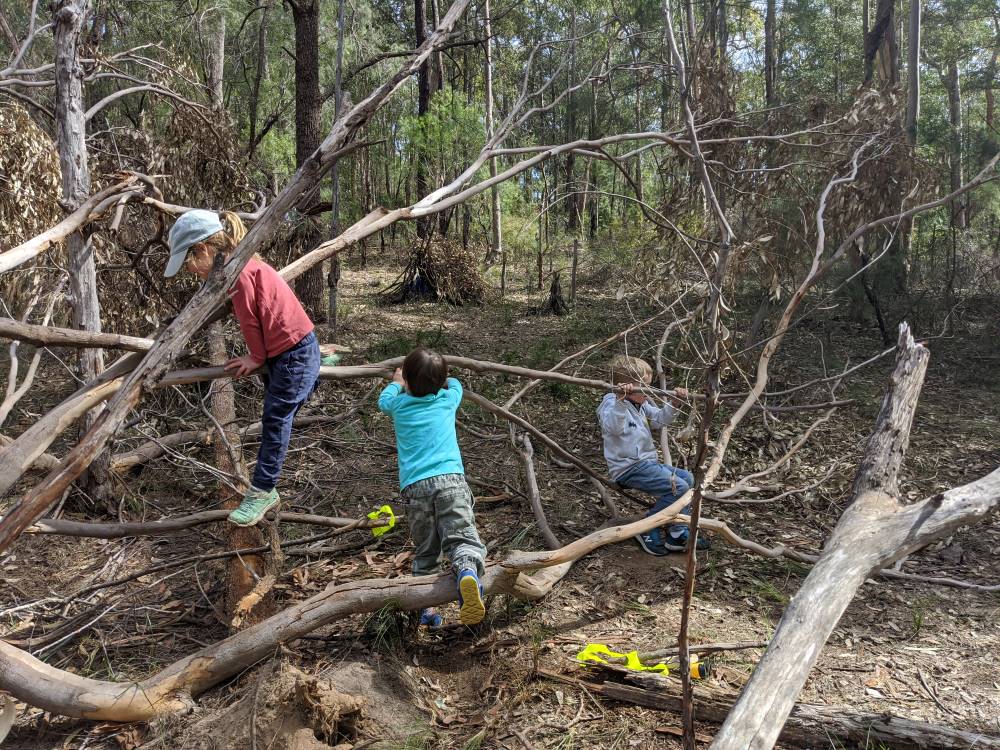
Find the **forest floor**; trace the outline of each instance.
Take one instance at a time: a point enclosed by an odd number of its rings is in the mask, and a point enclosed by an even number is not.
[[[24,710],[4,748],[323,748],[338,744],[313,725],[299,693],[287,691],[292,667],[368,699],[348,748],[678,748],[679,715],[612,701],[537,675],[536,668],[589,680],[573,657],[589,642],[642,652],[676,644],[683,579],[683,556],[650,557],[631,541],[601,549],[579,561],[550,595],[534,605],[494,597],[483,626],[416,633],[393,612],[354,616],[285,646],[268,660],[201,697],[197,713],[140,726],[94,724]],[[799,700],[854,711],[886,713],[1000,736],[1000,594],[880,579],[864,585],[826,645]],[[426,302],[378,308],[373,294],[393,277],[388,268],[344,271],[340,343],[351,347],[345,365],[400,355],[418,343],[449,353],[540,368],[651,315],[656,306],[631,294],[617,300],[613,283],[583,283],[572,315],[531,315],[542,294],[513,293],[504,304],[456,308]],[[49,603],[3,615],[0,635],[28,633],[41,639],[33,650],[50,664],[96,678],[129,682],[227,635],[216,609],[222,597],[221,562],[187,564],[107,590],[96,613],[66,633],[45,637],[61,620],[60,607]],[[1000,465],[1000,383],[995,312],[984,311],[992,332],[975,323],[954,338],[936,338],[906,462],[903,493],[920,498],[984,475]],[[758,500],[829,477],[814,488],[768,503],[708,503],[705,510],[749,540],[816,552],[843,510],[857,463],[877,415],[892,360],[890,356],[853,375],[837,393],[855,402],[838,410],[770,482],[783,488],[746,496]],[[357,416],[333,424],[296,431],[281,485],[287,509],[354,517],[397,497],[396,464],[392,426],[375,408],[375,382],[324,383],[307,412],[334,414],[367,397]],[[180,535],[109,541],[26,535],[0,565],[0,599],[7,607],[71,593],[82,583],[111,580],[171,558],[180,562],[219,548],[218,528],[203,526]],[[766,641],[808,570],[800,564],[757,557],[717,541],[701,562],[690,628],[694,643]],[[477,497],[477,525],[494,559],[513,549],[542,549],[505,426],[475,409],[462,408],[459,438]],[[798,326],[772,367],[772,388],[790,386],[862,361],[884,349],[876,332],[830,317]],[[289,553],[277,593],[281,602],[299,601],[335,581],[407,574],[413,548],[404,529],[337,557]],[[217,507],[213,477],[176,455],[159,460],[117,486],[121,512],[130,518],[155,518]],[[602,472],[601,436],[594,415],[600,393],[545,383],[520,402],[520,414]],[[902,571],[1000,584],[1000,528],[994,518],[911,555]],[[550,525],[564,543],[607,521],[601,501],[581,472],[560,468],[536,444],[536,469]],[[720,485],[772,463],[820,413],[749,417],[734,439]],[[149,400],[124,446],[141,443],[141,431],[165,434],[203,420],[189,388],[187,400],[173,392]],[[735,693],[763,651],[759,648],[722,653],[707,683]],[[47,364],[23,408],[41,414],[71,388],[65,369]],[[505,399],[520,385],[514,378],[455,373],[489,398]],[[607,359],[626,348],[619,342],[568,367],[567,372],[604,379]],[[662,327],[655,322],[627,338],[628,352],[652,359]],[[238,386],[238,411],[249,423],[259,416],[260,385],[247,380]],[[667,354],[678,364],[692,361],[687,347],[672,339]],[[292,714],[313,739],[289,732]],[[286,539],[314,532],[283,524]],[[189,454],[211,463],[211,450],[199,447]],[[457,606],[443,607],[446,622],[457,623]],[[94,515],[67,505],[69,518]],[[739,388],[739,374],[729,373],[730,391]],[[810,400],[829,401],[829,392],[815,391]],[[710,738],[716,725],[700,724],[700,732]],[[67,438],[50,449],[62,456]]]

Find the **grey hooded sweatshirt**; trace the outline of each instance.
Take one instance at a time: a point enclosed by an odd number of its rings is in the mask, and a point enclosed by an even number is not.
[[[648,400],[640,407],[623,399],[619,400],[616,394],[610,393],[605,395],[596,412],[602,429],[605,457],[611,478],[616,481],[638,461],[646,460],[660,462],[651,428],[659,429],[671,423],[676,409],[668,403],[661,408],[656,408]]]

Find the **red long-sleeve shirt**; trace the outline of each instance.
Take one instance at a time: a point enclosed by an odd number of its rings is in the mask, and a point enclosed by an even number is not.
[[[286,281],[269,264],[252,257],[242,271],[230,293],[235,314],[237,318],[250,355],[255,361],[263,362],[288,350],[314,329],[314,325]]]

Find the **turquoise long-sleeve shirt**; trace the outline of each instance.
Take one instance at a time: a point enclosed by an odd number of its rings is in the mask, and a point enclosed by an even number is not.
[[[443,474],[465,473],[456,433],[456,414],[462,399],[463,389],[458,379],[447,378],[446,387],[433,394],[417,397],[407,394],[399,384],[390,382],[381,393],[378,400],[378,409],[392,417],[397,442],[400,486],[401,490],[418,481]]]

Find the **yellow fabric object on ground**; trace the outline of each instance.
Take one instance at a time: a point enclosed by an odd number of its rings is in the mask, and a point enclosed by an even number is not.
[[[387,525],[374,527],[372,529],[372,533],[374,537],[378,537],[386,533],[395,526],[396,519],[394,513],[389,505],[384,505],[379,508],[367,514],[368,519],[376,520],[383,516],[388,516],[388,521]]]
[[[616,659],[624,659],[626,668],[635,671],[642,671],[657,672],[665,675],[670,673],[670,667],[666,664],[661,662],[654,665],[644,665],[641,661],[636,650],[623,653],[613,651],[603,644],[595,643],[586,645],[584,649],[577,654],[576,659],[582,663],[594,663],[607,664],[608,662],[604,657],[610,657]],[[690,673],[693,678],[698,679],[703,678],[706,673],[701,662],[695,658],[690,661]]]

